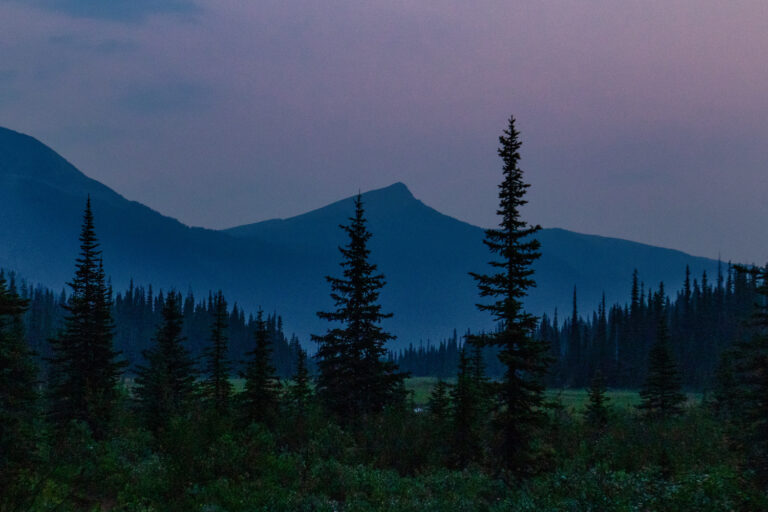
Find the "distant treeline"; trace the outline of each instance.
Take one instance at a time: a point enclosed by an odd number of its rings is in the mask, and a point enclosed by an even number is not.
[[[166,299],[163,291],[155,292],[152,286],[135,286],[132,281],[128,289],[114,296],[112,314],[115,321],[115,348],[121,352],[121,359],[127,363],[128,374],[132,374],[136,367],[144,362],[142,352],[151,346],[151,341],[162,318],[162,310]],[[6,272],[11,289],[30,302],[25,318],[25,328],[30,346],[40,357],[42,363],[51,355],[48,341],[62,327],[65,311],[62,306],[68,301],[68,294],[64,291],[57,293],[41,285],[33,286],[11,272]],[[209,292],[206,299],[197,299],[191,291],[185,295],[182,305],[183,323],[183,335],[187,339],[185,345],[197,360],[201,357],[209,341],[214,305],[213,293]],[[286,377],[295,373],[299,342],[294,334],[289,338],[284,334],[282,317],[274,313],[265,315],[265,321],[270,341],[273,348],[272,361],[279,377]],[[254,315],[247,313],[235,303],[228,314],[229,357],[238,371],[246,352],[252,349],[256,326]]]
[[[705,271],[700,278],[692,278],[687,268],[684,287],[672,299],[660,288],[648,289],[636,273],[632,276],[632,291],[627,303],[607,306],[603,303],[590,316],[579,313],[576,289],[574,295],[574,308],[564,320],[556,310],[553,316],[543,315],[536,330],[536,338],[549,342],[554,363],[550,367],[548,382],[549,387],[586,387],[595,371],[600,368],[609,387],[638,388],[644,381],[649,351],[654,339],[658,322],[654,301],[663,300],[671,337],[671,348],[686,387],[692,389],[710,388],[721,352],[735,342],[744,341],[750,331],[747,323],[757,299],[755,280],[747,273],[736,273],[729,263],[712,281]],[[128,289],[115,295],[113,310],[116,326],[115,345],[131,369],[142,362],[141,352],[148,347],[160,319],[164,298],[163,292],[131,283]],[[47,356],[50,349],[47,341],[61,327],[67,295],[64,291],[57,293],[43,286],[34,286],[8,272],[11,286],[31,302],[24,322],[30,345],[40,356]],[[426,343],[390,353],[390,358],[403,370],[415,376],[455,377],[464,337],[454,331],[451,337],[436,344]],[[190,351],[197,357],[201,356],[208,340],[213,308],[212,293],[200,301],[190,290],[183,301],[184,331]],[[275,313],[266,316],[266,323],[273,348],[273,364],[281,377],[291,376],[295,369],[299,340],[293,334],[289,339],[284,332],[282,317]],[[255,318],[234,303],[229,314],[230,358],[237,364],[251,347],[255,329]],[[488,376],[500,377],[504,369],[492,348],[486,348],[483,358]]]
[[[549,342],[552,359],[547,383],[549,387],[587,387],[596,369],[601,371],[610,387],[637,388],[644,382],[648,365],[649,350],[654,341],[659,320],[657,311],[663,311],[670,329],[670,347],[681,374],[684,386],[691,389],[710,389],[722,351],[738,342],[745,341],[751,331],[748,322],[758,299],[755,278],[749,274],[736,272],[729,263],[712,281],[705,271],[700,278],[693,278],[687,267],[684,287],[671,299],[661,285],[655,289],[647,288],[636,271],[632,277],[632,290],[628,302],[607,307],[605,301],[590,316],[579,313],[576,289],[574,293],[573,309],[564,320],[556,310],[553,316],[543,315],[535,332],[536,338]],[[437,344],[423,344],[392,353],[390,357],[404,370],[415,376],[434,376],[446,378],[455,376],[463,338],[454,331],[451,337]],[[503,368],[492,348],[486,348],[483,358],[488,376],[496,378],[502,376]],[[654,306],[659,300],[663,303],[661,309]]]

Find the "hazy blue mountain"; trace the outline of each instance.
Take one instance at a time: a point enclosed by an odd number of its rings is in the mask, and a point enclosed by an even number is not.
[[[188,227],[139,203],[131,201],[86,176],[45,145],[30,137],[0,128],[0,267],[15,269],[30,280],[59,288],[71,277],[78,248],[77,238],[86,196],[92,197],[97,232],[103,244],[105,267],[118,291],[127,285],[129,279],[163,288],[173,286],[183,291],[191,288],[198,293],[221,287],[229,298],[253,312],[258,306],[283,314],[288,332],[296,332],[306,343],[310,333],[319,333],[327,327],[314,312],[331,307],[325,275],[340,273],[338,246],[345,242],[339,226],[353,213],[352,197],[290,219],[276,219],[219,231]],[[414,197],[403,183],[399,183],[363,194],[372,233],[372,259],[389,280],[381,298],[386,309],[396,314],[386,325],[398,338],[398,345],[447,336],[455,326],[458,330],[491,328],[489,317],[476,311],[477,293],[468,271],[483,271],[490,256],[482,242],[483,230],[437,212]],[[528,308],[537,313],[552,312],[557,306],[564,316],[569,314],[573,285],[579,288],[580,310],[590,312],[604,290],[610,302],[627,300],[632,271],[636,267],[644,281],[656,287],[662,279],[670,291],[680,287],[686,263],[697,276],[703,269],[714,274],[718,263],[676,251],[615,239],[574,233],[559,229],[545,229],[539,235],[544,255],[536,267],[539,286],[528,299]]]
[[[467,272],[484,270],[490,255],[483,242],[484,230],[437,212],[414,197],[403,183],[363,194],[371,231],[374,235],[371,241],[372,259],[389,280],[381,299],[396,315],[393,324],[410,335],[407,340],[439,336],[452,328],[486,328],[490,326],[487,314],[476,311],[473,306],[478,300],[475,284]],[[571,313],[573,288],[577,287],[581,313],[591,314],[605,291],[609,303],[628,300],[633,269],[637,268],[642,279],[654,288],[663,280],[669,291],[681,288],[686,264],[698,275],[705,270],[712,276],[717,272],[717,262],[676,251],[619,239],[580,234],[555,228],[539,232],[543,256],[536,265],[537,288],[530,295],[526,305],[538,314],[560,310],[561,318]],[[283,254],[292,255],[288,266],[298,278],[295,284],[306,282],[315,285],[316,275],[338,274],[338,246],[346,241],[339,227],[353,211],[352,197],[314,211],[287,219],[277,219],[231,228],[225,232],[244,239],[266,241],[279,245]],[[305,291],[294,290],[291,294],[306,294],[315,302],[308,287]]]

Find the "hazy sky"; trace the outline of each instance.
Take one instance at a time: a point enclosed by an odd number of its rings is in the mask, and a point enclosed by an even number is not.
[[[192,225],[219,228],[304,212],[357,192],[402,181],[424,202],[448,214],[484,227],[494,223],[501,163],[496,155],[497,139],[510,113],[516,115],[523,140],[523,166],[531,186],[526,218],[542,225],[636,240],[712,257],[763,263],[768,253],[768,1],[541,1],[519,2],[384,1],[114,0],[0,0],[0,125],[37,136],[89,175],[124,195]]]

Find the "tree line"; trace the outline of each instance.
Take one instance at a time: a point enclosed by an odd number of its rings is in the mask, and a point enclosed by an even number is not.
[[[157,326],[162,321],[162,311],[169,295],[179,296],[179,291],[154,291],[152,286],[135,285],[131,280],[128,289],[114,293],[111,310],[115,325],[114,336],[114,345],[121,354],[121,359],[126,362],[126,373],[130,376],[143,361],[142,352],[149,348]],[[63,325],[70,294],[65,289],[58,293],[42,285],[31,285],[11,272],[5,272],[7,284],[10,291],[29,301],[28,307],[22,319],[29,347],[38,355],[37,362],[44,367],[51,354],[50,340]],[[182,330],[187,346],[195,360],[200,362],[208,341],[210,325],[213,317],[215,292],[210,291],[204,299],[198,299],[191,290],[178,299],[182,317]],[[288,377],[296,370],[299,341],[294,334],[288,336],[285,332],[282,317],[276,313],[262,313],[270,341],[273,346],[272,363],[280,377]],[[228,309],[228,354],[236,369],[241,368],[245,353],[250,350],[257,326],[257,319],[252,313],[248,314],[235,302]]]
[[[705,272],[697,279],[686,266],[684,287],[672,297],[668,296],[661,282],[656,289],[645,285],[636,271],[627,278],[632,290],[626,303],[609,306],[603,301],[593,313],[583,314],[578,306],[578,290],[574,290],[572,310],[566,316],[557,311],[552,315],[543,314],[534,332],[535,338],[548,344],[552,361],[546,379],[547,386],[553,388],[583,388],[588,386],[595,371],[600,370],[609,388],[638,389],[647,377],[648,360],[661,315],[669,328],[671,354],[679,367],[683,386],[690,390],[713,391],[720,355],[731,347],[748,339],[753,331],[750,321],[759,295],[757,291],[760,283],[754,273],[738,271],[739,267],[729,264],[722,266],[713,280]],[[413,345],[390,354],[393,361],[416,376],[455,377],[461,346],[465,337],[454,334],[437,344]],[[502,376],[503,368],[492,349],[488,348],[483,355],[487,376],[497,378]]]

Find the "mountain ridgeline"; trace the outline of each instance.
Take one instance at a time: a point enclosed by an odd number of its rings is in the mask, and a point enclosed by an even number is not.
[[[246,312],[277,311],[284,319],[286,333],[294,333],[307,345],[310,334],[322,332],[324,326],[315,313],[331,307],[325,276],[339,274],[337,247],[343,243],[344,233],[339,228],[354,212],[352,197],[295,217],[270,220],[219,231],[189,227],[125,197],[86,176],[52,150],[32,137],[0,128],[0,260],[0,267],[14,270],[30,280],[59,290],[72,275],[81,212],[86,196],[90,195],[107,271],[116,290],[127,289],[130,282],[154,285],[156,290],[173,288],[200,294],[220,288]],[[380,298],[384,309],[395,314],[382,324],[398,338],[389,347],[398,349],[423,340],[444,338],[456,328],[461,332],[493,329],[490,319],[473,306],[480,300],[469,271],[485,272],[489,258],[483,240],[483,229],[439,213],[414,197],[404,184],[400,183],[362,194],[371,233],[371,259],[388,280]],[[534,265],[537,284],[527,299],[526,308],[536,314],[570,311],[573,288],[578,287],[580,307],[584,312],[596,308],[604,292],[609,303],[623,301],[629,292],[634,268],[649,287],[664,281],[671,293],[680,288],[686,265],[696,275],[717,273],[717,262],[675,251],[617,239],[575,233],[560,229],[545,229],[536,234],[542,245],[542,258]]]

